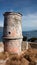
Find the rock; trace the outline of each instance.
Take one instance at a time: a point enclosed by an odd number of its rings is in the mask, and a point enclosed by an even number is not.
[[[3,42],[0,42],[0,52],[4,52],[4,47]]]

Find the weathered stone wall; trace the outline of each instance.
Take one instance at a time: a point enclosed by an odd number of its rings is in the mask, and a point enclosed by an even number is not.
[[[4,24],[3,37],[4,46],[6,46],[4,48],[6,49],[4,50],[12,53],[18,53],[18,55],[21,51],[21,47],[22,39],[22,24],[21,20],[22,22],[22,18],[21,14],[17,13],[10,12],[6,12],[4,15]]]
[[[8,37],[6,36],[14,38],[18,38],[22,37],[22,21],[21,23],[22,18],[20,14],[14,13],[9,14],[11,13],[7,14],[7,16],[5,13],[4,18],[4,37]]]
[[[5,51],[12,53],[19,53],[17,54],[21,53],[21,47],[22,39],[18,39],[20,40],[9,40],[11,41],[6,40],[4,46],[5,44]]]

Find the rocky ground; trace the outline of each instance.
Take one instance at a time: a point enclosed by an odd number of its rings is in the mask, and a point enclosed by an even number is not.
[[[0,65],[37,65],[37,48],[31,48],[31,45],[29,43],[28,47],[28,51],[26,48],[26,44],[27,46],[26,42],[23,42],[22,47],[22,51],[20,55],[12,54],[11,54],[7,52],[0,52]],[[2,46],[2,45],[1,44],[1,46]]]

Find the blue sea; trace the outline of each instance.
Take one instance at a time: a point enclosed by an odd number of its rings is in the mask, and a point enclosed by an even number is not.
[[[27,38],[28,39],[33,38],[31,37],[37,38],[37,30],[33,30],[35,31],[24,31],[22,32],[23,36],[26,36]],[[3,32],[3,28],[1,26],[0,28],[0,41],[2,41]]]

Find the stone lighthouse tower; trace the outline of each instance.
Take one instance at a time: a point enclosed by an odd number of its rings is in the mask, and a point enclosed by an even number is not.
[[[20,13],[12,12],[5,12],[4,15],[4,24],[3,33],[3,37],[4,49],[6,51],[12,53],[20,54],[21,53],[21,49],[22,39],[22,21],[21,23],[22,19],[22,15]]]

